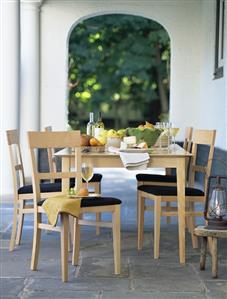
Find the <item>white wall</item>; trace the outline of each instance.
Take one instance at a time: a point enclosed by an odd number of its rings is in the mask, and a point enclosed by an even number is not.
[[[217,128],[217,140],[216,142],[217,146],[222,148],[227,149],[227,139],[225,138],[227,133],[226,126],[226,100],[227,102],[225,87],[227,80],[226,72],[227,70],[227,64],[224,71],[225,77],[217,79],[214,79],[214,68],[215,46],[214,35],[215,37],[215,2],[211,1],[204,1],[203,4],[202,26],[203,32],[201,43],[202,54],[201,67],[200,91],[201,93],[200,100],[197,104],[198,108],[200,112],[200,116],[195,120],[197,126],[202,127],[204,123],[207,128]],[[225,36],[227,37],[227,31],[225,29]],[[225,37],[225,42],[227,42],[227,38]]]

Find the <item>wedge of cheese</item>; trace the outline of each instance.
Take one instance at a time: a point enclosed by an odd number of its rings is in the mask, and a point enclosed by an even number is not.
[[[123,142],[127,144],[128,145],[132,145],[136,144],[136,136],[128,136],[123,138]]]

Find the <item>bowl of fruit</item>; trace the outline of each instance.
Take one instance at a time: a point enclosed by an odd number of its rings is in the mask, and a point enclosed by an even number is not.
[[[104,152],[105,150],[105,143],[103,143],[96,138],[86,134],[81,134],[81,147],[83,152]]]
[[[120,147],[121,141],[125,134],[126,129],[122,129],[118,130],[111,129],[109,130],[103,130],[99,135],[97,138],[102,144],[106,144],[107,147]]]
[[[162,132],[161,130],[156,128],[150,123],[146,121],[145,125],[140,125],[136,128],[127,128],[125,133],[127,137],[128,136],[135,136],[137,144],[145,142],[147,145],[149,147],[154,146],[157,141],[159,137]]]

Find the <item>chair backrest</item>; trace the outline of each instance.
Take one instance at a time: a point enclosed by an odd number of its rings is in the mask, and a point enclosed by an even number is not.
[[[54,156],[54,150],[53,148],[49,148],[47,149],[48,159],[48,163],[50,171],[55,172],[57,172],[57,167],[56,160]],[[46,128],[45,126],[45,131],[48,132],[52,132],[52,126],[47,126]],[[52,180],[51,180],[52,182],[54,181]]]
[[[31,156],[32,170],[33,191],[34,199],[34,205],[36,206],[38,202],[41,198],[40,185],[40,180],[50,180],[58,178],[65,179],[76,178],[76,188],[80,189],[82,184],[81,171],[81,159],[80,136],[80,131],[71,131],[69,132],[65,131],[63,132],[28,132],[28,140],[29,148]],[[70,170],[66,172],[56,172],[51,170],[48,172],[40,172],[38,169],[36,150],[41,149],[54,149],[56,148],[71,148],[75,153],[74,157],[76,168],[76,170]],[[67,190],[62,190],[63,194]]]
[[[199,173],[203,174],[204,178],[204,191],[205,193],[207,189],[208,177],[210,176],[211,172],[212,163],[214,152],[214,147],[216,134],[216,130],[194,130],[192,138],[193,145],[192,146],[192,151],[193,157],[191,158],[189,176],[189,186],[194,186],[195,178],[195,173]],[[209,148],[208,156],[206,160],[205,165],[201,165],[197,164],[198,156],[198,145],[207,145]]]
[[[186,127],[185,130],[184,140],[183,147],[186,151],[191,152],[192,146],[192,137],[193,127]],[[189,172],[190,158],[189,156],[186,160],[186,165],[185,165],[187,181],[188,181],[189,176]]]
[[[25,180],[23,163],[22,158],[20,145],[19,140],[19,131],[17,130],[7,130],[6,132],[8,145],[10,157],[11,167],[13,179],[14,190],[14,194],[18,194],[17,193],[18,188],[24,186],[25,184]]]
[[[186,127],[185,130],[184,140],[183,147],[186,151],[190,152],[191,151],[192,139],[193,127]]]

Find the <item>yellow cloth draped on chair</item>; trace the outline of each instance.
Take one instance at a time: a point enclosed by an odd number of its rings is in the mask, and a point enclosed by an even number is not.
[[[49,223],[54,226],[56,225],[59,212],[60,213],[67,213],[75,217],[78,217],[80,213],[81,198],[71,198],[66,195],[58,195],[60,196],[53,197],[46,199],[44,203],[43,202],[43,207],[47,215]]]

